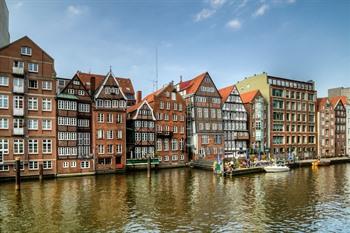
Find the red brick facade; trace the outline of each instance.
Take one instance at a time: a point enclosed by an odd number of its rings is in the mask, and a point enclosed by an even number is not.
[[[37,176],[39,173],[39,168],[42,164],[44,175],[56,175],[56,109],[55,100],[56,88],[54,62],[53,58],[51,57],[28,37],[24,37],[0,49],[0,150],[3,155],[0,155],[0,177],[5,177],[14,176],[14,161],[17,156],[22,160],[21,173],[22,176]]]

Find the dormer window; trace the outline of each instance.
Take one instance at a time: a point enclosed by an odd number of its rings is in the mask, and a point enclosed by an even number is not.
[[[74,80],[73,83],[75,85],[80,85],[80,82],[78,80]]]
[[[22,47],[21,48],[21,55],[30,56],[32,55],[32,49],[29,47],[24,47],[26,46]]]

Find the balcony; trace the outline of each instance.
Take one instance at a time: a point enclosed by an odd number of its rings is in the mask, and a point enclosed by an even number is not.
[[[24,128],[13,128],[13,135],[24,135]]]
[[[12,74],[19,75],[24,75],[24,68],[22,67],[13,67],[12,72],[14,73]]]
[[[13,116],[24,116],[24,108],[14,108],[13,111]]]
[[[22,93],[23,95],[24,91],[24,86],[23,85],[21,86],[14,85],[13,88],[13,92],[16,93]]]
[[[172,137],[173,136],[173,132],[171,131],[158,131],[157,134],[158,137],[164,137],[164,138],[168,137]]]
[[[129,166],[142,165],[147,165],[148,161],[147,159],[127,159],[127,164],[125,165]],[[151,161],[151,165],[158,165],[160,163],[158,158],[152,158]]]

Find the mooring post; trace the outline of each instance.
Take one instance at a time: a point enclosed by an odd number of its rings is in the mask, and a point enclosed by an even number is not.
[[[39,164],[39,180],[42,181],[43,179],[43,164]]]
[[[151,158],[152,157],[148,156],[147,163],[147,177],[150,178],[151,178]]]
[[[16,190],[20,190],[20,181],[21,183],[20,178],[20,157],[16,157],[15,159],[16,173],[16,183],[15,188]]]

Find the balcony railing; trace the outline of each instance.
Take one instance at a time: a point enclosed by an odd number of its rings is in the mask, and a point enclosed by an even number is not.
[[[13,135],[24,135],[24,128],[13,128]]]
[[[14,67],[12,68],[13,74],[20,75],[24,75],[24,68],[22,67]]]
[[[14,108],[13,111],[13,116],[24,116],[24,108]]]
[[[16,93],[24,93],[24,86],[22,85],[23,86],[18,86],[14,85],[13,88],[13,92]]]

